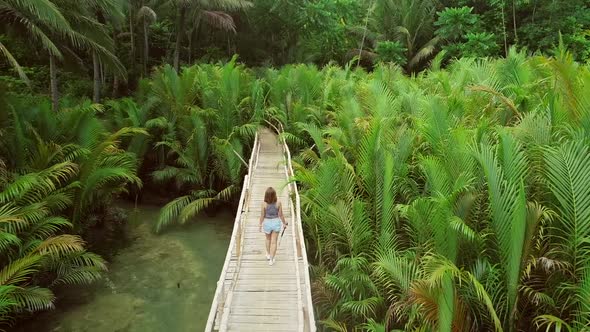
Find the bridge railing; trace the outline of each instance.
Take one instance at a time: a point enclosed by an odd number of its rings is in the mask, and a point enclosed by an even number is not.
[[[307,257],[307,252],[304,239],[301,215],[301,200],[296,183],[293,179],[295,174],[292,166],[292,162],[290,150],[283,136],[284,130],[282,123],[278,120],[278,127],[267,121],[266,121],[278,134],[282,145],[285,159],[285,169],[287,177],[289,181],[289,189],[292,199],[292,213],[294,224],[294,233],[297,253],[297,257],[303,261],[303,268],[301,272],[297,267],[298,274],[302,275],[306,289],[301,300],[303,304],[303,308],[299,308],[302,314],[309,331],[316,332],[315,317],[313,307],[313,303],[311,295],[311,285],[309,273],[309,263]]]
[[[258,132],[255,137],[254,143],[248,165],[248,174],[245,175],[231,237],[223,267],[218,281],[216,291],[212,302],[205,329],[205,331],[213,331],[215,324],[223,319],[223,312],[228,313],[227,306],[231,301],[231,291],[227,291],[227,287],[232,291],[235,285],[239,271],[239,263],[241,260],[241,253],[243,242],[245,216],[249,208],[248,203],[251,190],[251,178],[252,172],[258,161],[258,157],[260,149],[260,142]],[[238,257],[238,263],[234,269],[231,283],[226,286],[226,279],[231,259],[234,254]]]

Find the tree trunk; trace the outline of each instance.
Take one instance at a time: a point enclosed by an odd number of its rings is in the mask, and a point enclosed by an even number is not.
[[[129,20],[130,42],[130,64],[132,71],[135,66],[135,45],[134,30],[134,26],[133,22],[135,17],[135,15],[133,11],[133,5],[131,0],[129,3]]]
[[[113,79],[113,83],[112,98],[116,98],[118,97],[119,85],[119,79],[117,75],[115,74],[114,73]]]
[[[58,111],[59,103],[58,84],[57,77],[57,70],[54,56],[50,54],[49,58],[50,62],[50,88],[52,104],[52,109],[55,113],[56,112]]]
[[[365,41],[368,28],[368,23],[375,1],[373,0],[373,1],[370,7],[368,8],[367,13],[365,19],[363,34],[359,52],[357,63],[357,67],[360,66],[360,62],[362,57],[362,53]]]
[[[119,83],[119,79],[116,73],[113,75],[112,98],[116,98],[118,95]],[[115,55],[118,49],[118,41],[117,37],[118,31],[117,29],[113,29],[113,42]]]
[[[194,30],[190,30],[188,37],[188,63],[189,67],[192,62],[192,43]]]
[[[508,53],[507,38],[506,30],[505,13],[505,3],[506,2],[502,1],[502,23],[503,27],[504,43],[505,51],[505,55],[506,57]]]
[[[515,2],[517,0],[513,0],[512,3],[513,24],[514,34],[514,43],[517,44],[518,40],[517,29],[516,16],[515,9],[516,11]]]
[[[180,48],[182,40],[182,36],[184,28],[184,24],[186,9],[183,5],[179,5],[178,11],[178,15],[176,29],[177,29],[176,34],[177,32],[175,47],[173,65],[175,70],[178,72],[179,70]]]
[[[144,76],[148,76],[148,71],[149,51],[148,29],[148,24],[149,24],[145,17],[144,16],[143,23],[144,44],[144,57],[143,70]]]
[[[192,64],[193,55],[194,51],[194,48],[196,48],[197,42],[199,39],[200,32],[201,28],[200,20],[201,19],[197,20],[196,26],[192,32],[191,37],[189,41],[189,59],[188,64]]]
[[[94,74],[93,77],[94,82],[93,95],[93,103],[99,103],[100,101],[101,78],[100,69],[100,64],[96,52],[92,52],[93,66],[93,70]]]

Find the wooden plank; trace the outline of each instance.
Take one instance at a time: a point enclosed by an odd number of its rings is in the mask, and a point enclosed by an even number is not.
[[[245,306],[232,306],[232,312],[236,315],[251,315],[255,316],[266,315],[279,315],[284,316],[295,315],[295,311],[294,308],[290,308],[285,306],[281,307],[273,308],[268,308]]]
[[[251,324],[240,323],[236,324],[230,324],[228,331],[250,332],[269,331],[283,332],[284,331],[296,331],[298,330],[294,327],[284,323],[274,324]]]
[[[244,280],[248,278],[255,279],[263,279],[268,281],[268,274],[264,271],[257,270],[253,271],[252,270],[248,271],[244,271],[240,272],[238,276],[238,280]],[[292,269],[291,271],[287,271],[279,273],[275,273],[274,276],[278,277],[284,282],[289,282],[296,278],[290,278],[294,272]],[[233,273],[229,272],[228,275]],[[224,280],[230,280],[229,279]]]
[[[266,301],[257,305],[254,305],[250,302],[238,301],[234,301],[234,304],[232,310],[240,310],[244,308],[259,310],[294,310],[296,307],[296,303],[293,303],[281,301],[277,301],[272,302]]]
[[[294,299],[290,297],[288,298],[281,298],[277,296],[291,296],[297,293],[294,291],[267,291],[263,292],[257,291],[245,291],[237,290],[232,294],[233,298],[232,299],[237,306],[242,300],[250,304],[264,300],[273,302],[272,301],[288,303],[295,303]]]
[[[275,271],[279,270],[288,269],[291,271],[295,271],[294,266],[290,264],[285,266],[283,266],[279,269],[276,268],[276,264],[292,261],[292,259],[284,259],[280,256],[277,256],[277,260],[274,266],[270,266],[265,262],[254,261],[250,261],[246,260],[241,262],[241,267],[245,268],[260,269],[264,271]],[[231,263],[227,270],[233,272],[237,270],[237,266]],[[285,264],[280,264],[283,265]]]
[[[295,319],[296,319],[296,315],[294,316],[290,314],[281,314],[269,312],[268,311],[267,315],[247,315],[232,314],[230,320],[229,324],[233,325],[239,323],[240,325],[245,324],[270,324],[274,325],[277,323],[282,325]]]

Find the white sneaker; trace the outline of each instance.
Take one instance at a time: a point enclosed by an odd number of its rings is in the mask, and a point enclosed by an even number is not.
[[[271,258],[269,261],[269,266],[270,266],[274,265],[275,261],[274,258]]]
[[[272,259],[271,258],[269,254],[266,254],[266,259],[268,260]]]

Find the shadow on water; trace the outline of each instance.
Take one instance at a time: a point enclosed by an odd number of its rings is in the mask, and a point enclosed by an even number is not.
[[[56,292],[60,297],[56,310],[35,315],[31,320],[18,327],[14,331],[107,332],[124,331],[128,332],[151,331],[199,331],[204,328],[216,285],[224,260],[232,229],[233,211],[220,212],[214,219],[203,215],[190,225],[175,228],[160,235],[153,234],[150,227],[158,215],[160,206],[143,204],[136,211],[132,205],[123,205],[129,212],[128,235],[131,242],[117,254],[109,265],[109,271],[104,279],[93,286],[70,287]]]

